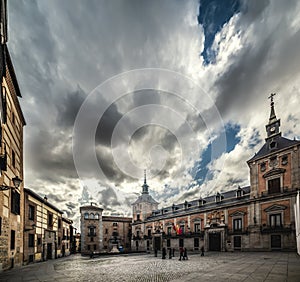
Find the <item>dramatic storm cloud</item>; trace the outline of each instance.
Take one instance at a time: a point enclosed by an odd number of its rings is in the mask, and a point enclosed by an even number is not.
[[[150,191],[162,206],[249,184],[247,161],[260,148],[266,135],[264,125],[268,122],[270,93],[276,92],[275,101],[276,114],[281,120],[283,134],[289,138],[300,137],[300,114],[298,109],[300,93],[300,58],[298,51],[300,44],[300,1],[241,1],[237,0],[217,1],[79,1],[74,0],[28,1],[13,0],[8,2],[9,20],[9,47],[23,97],[20,101],[27,123],[25,130],[25,186],[45,196],[71,219],[78,220],[79,206],[91,202],[97,202],[107,212],[131,215],[131,204],[140,192],[143,179],[143,170],[147,168]],[[85,123],[77,128],[73,124],[79,124],[83,116]],[[96,166],[89,160],[92,156],[97,162]],[[151,87],[143,88],[140,80]],[[151,72],[143,71],[151,67]]]

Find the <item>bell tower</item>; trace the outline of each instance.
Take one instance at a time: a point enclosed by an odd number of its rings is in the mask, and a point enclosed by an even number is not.
[[[277,144],[276,139],[279,137],[281,137],[280,126],[280,119],[277,119],[275,112],[274,103],[273,97],[277,94],[273,93],[268,97],[271,101],[271,104],[270,102],[271,109],[269,121],[266,127],[267,136],[266,141],[269,148],[270,150],[275,149],[277,148]]]

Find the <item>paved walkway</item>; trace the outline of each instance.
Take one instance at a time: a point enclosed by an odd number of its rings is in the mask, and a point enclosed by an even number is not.
[[[247,282],[254,281],[285,281],[300,282],[300,257],[295,253],[282,253],[278,252],[262,253],[243,252],[239,253],[215,253],[209,252],[203,258],[198,254],[189,255],[189,261],[180,261],[176,258],[163,260],[152,255],[129,255],[102,257],[92,259],[75,255],[66,258],[28,265],[24,267],[3,272],[0,273],[0,281],[28,281],[32,282],[39,281],[76,281],[80,282],[85,281],[98,281],[113,282],[128,281],[132,282],[155,281],[189,282],[193,281],[243,281]]]

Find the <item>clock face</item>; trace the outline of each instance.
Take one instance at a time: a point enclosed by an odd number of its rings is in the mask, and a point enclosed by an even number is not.
[[[274,125],[270,130],[272,132],[274,132],[276,128],[275,127]]]

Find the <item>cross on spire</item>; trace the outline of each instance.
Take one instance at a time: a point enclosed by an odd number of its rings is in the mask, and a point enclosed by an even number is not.
[[[273,97],[277,94],[275,93],[271,93],[269,97],[267,98],[271,100],[270,107],[271,105],[271,110],[270,114],[269,123],[270,123],[276,120],[276,116],[274,106],[274,99]]]
[[[271,93],[269,97],[267,98],[270,99],[271,99],[271,103],[273,103],[273,97],[277,94],[275,93]]]

